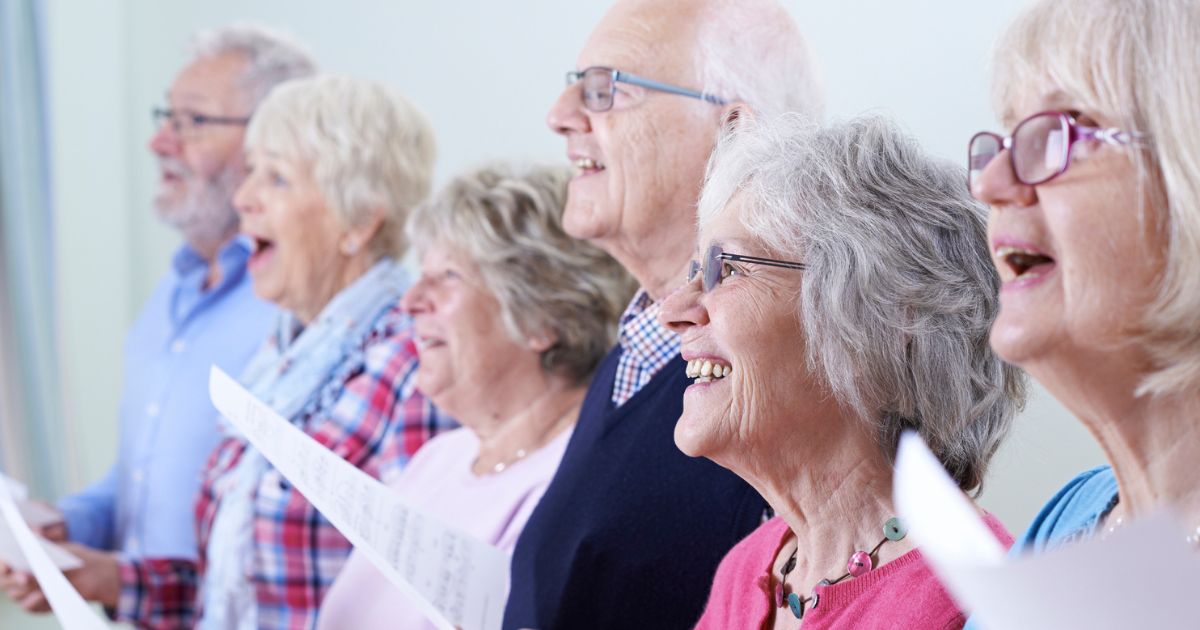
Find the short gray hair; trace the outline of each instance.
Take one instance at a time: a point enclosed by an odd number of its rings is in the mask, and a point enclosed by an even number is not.
[[[290,81],[277,87],[260,106],[246,133],[245,146],[271,152],[309,164],[328,206],[348,226],[356,226],[380,213],[383,222],[369,246],[376,256],[400,256],[404,251],[403,227],[411,210],[430,192],[435,153],[434,133],[426,117],[405,98],[369,80],[332,76],[320,76]]]
[[[698,212],[702,225],[723,210],[733,196],[741,195],[744,226],[781,257],[806,264],[797,309],[805,330],[806,360],[840,402],[855,410],[872,429],[886,458],[893,457],[901,431],[917,430],[963,490],[980,488],[988,463],[1026,399],[1025,378],[1020,370],[1003,362],[989,347],[989,330],[998,309],[999,279],[988,254],[985,209],[968,195],[963,168],[930,157],[885,118],[865,117],[820,128],[793,115],[750,121],[725,134],[714,154]]]
[[[1200,98],[1200,64],[1196,52],[1195,36],[1200,30],[1200,4],[1192,0],[1059,0],[1038,2],[1023,13],[1004,33],[994,52],[993,100],[1002,118],[1011,123],[1014,94],[1051,85],[1063,91],[1081,107],[1110,116],[1115,126],[1148,134],[1150,151],[1131,151],[1149,207],[1140,208],[1143,223],[1162,228],[1169,238],[1166,270],[1156,300],[1147,306],[1144,325],[1128,341],[1146,346],[1156,361],[1155,369],[1139,387],[1138,394],[1169,395],[1200,386],[1200,327],[1195,324],[1200,308],[1200,113],[1194,105]]]
[[[261,102],[276,85],[292,79],[307,77],[316,74],[316,65],[310,55],[291,37],[263,26],[242,22],[202,31],[194,35],[188,46],[192,60],[209,58],[230,54],[240,55],[246,59],[246,67],[237,84],[248,101],[244,105],[252,108]]]
[[[634,281],[612,257],[593,245],[569,237],[561,226],[570,170],[563,167],[546,167],[521,170],[507,164],[493,164],[456,177],[436,196],[414,212],[407,226],[408,236],[419,256],[432,247],[447,247],[474,262],[485,284],[501,304],[501,318],[512,339],[519,342],[547,333],[555,339],[553,347],[541,355],[542,369],[565,377],[576,383],[586,383],[615,340],[617,321],[634,289]]]
[[[717,95],[729,101],[745,101],[756,114],[770,117],[786,112],[801,113],[819,121],[824,114],[824,92],[818,64],[797,25],[787,10],[774,0],[712,0],[701,13],[698,33],[700,57],[699,70],[704,92]]]

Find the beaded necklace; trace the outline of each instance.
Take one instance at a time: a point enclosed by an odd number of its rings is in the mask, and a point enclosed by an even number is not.
[[[786,592],[786,577],[796,568],[798,548],[794,550],[780,571],[780,578],[775,590],[775,608],[788,607],[797,620],[802,620],[806,612],[818,607],[820,599],[815,587],[837,584],[851,577],[860,577],[873,569],[879,549],[886,543],[902,540],[906,535],[906,529],[899,518],[893,517],[886,521],[883,527],[884,538],[868,552],[857,549],[850,557],[846,566],[846,572],[835,579],[821,579],[807,597],[801,597],[795,592]]]
[[[1119,515],[1109,523],[1109,518],[1119,503],[1119,495],[1114,495],[1105,508],[1098,519],[1097,526],[1102,526],[1105,528],[1100,532],[1099,539],[1106,540],[1119,529],[1123,527],[1124,523],[1123,516]],[[1200,526],[1197,526],[1185,536],[1184,540],[1189,546],[1196,547],[1200,547]]]

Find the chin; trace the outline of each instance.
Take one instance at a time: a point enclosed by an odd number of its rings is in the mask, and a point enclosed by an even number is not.
[[[998,319],[993,325],[989,339],[992,348],[998,356],[1008,363],[1022,367],[1045,356],[1050,351],[1054,343],[1047,331],[1031,329],[1027,326],[1007,324],[1003,319]]]
[[[711,452],[711,447],[708,432],[701,426],[697,426],[696,421],[689,421],[686,411],[677,422],[674,433],[674,441],[679,450],[690,457],[708,457]]]
[[[590,199],[584,199],[578,200],[574,197],[569,197],[563,216],[563,229],[572,238],[591,241],[605,237],[609,231],[606,219],[606,214],[602,209],[602,205]]]

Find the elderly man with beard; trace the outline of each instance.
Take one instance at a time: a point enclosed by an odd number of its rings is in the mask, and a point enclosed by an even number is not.
[[[570,235],[597,243],[627,268],[642,286],[621,318],[618,344],[599,367],[587,393],[576,428],[555,477],[515,547],[504,628],[573,629],[600,628],[691,628],[701,615],[717,564],[728,550],[763,521],[766,505],[756,492],[730,472],[704,459],[690,459],[676,448],[672,437],[688,383],[676,335],[656,321],[660,301],[682,281],[696,245],[695,211],[707,160],[722,125],[737,124],[737,118],[791,111],[818,117],[823,105],[815,69],[800,32],[788,13],[772,0],[621,0],[609,11],[584,45],[566,88],[548,112],[548,126],[566,139],[567,155],[578,170],[570,185],[564,225]]]
[[[159,283],[127,335],[124,351],[119,443],[116,462],[103,478],[79,493],[60,500],[62,522],[43,527],[42,535],[132,557],[195,558],[197,548],[193,507],[205,461],[219,440],[216,413],[207,399],[207,374],[212,364],[236,375],[262,342],[277,315],[276,309],[254,296],[246,269],[249,246],[235,237],[239,222],[231,201],[245,174],[242,151],[245,128],[256,105],[279,83],[316,72],[311,57],[289,40],[257,26],[236,25],[199,33],[192,42],[192,56],[167,91],[165,107],[152,110],[157,128],[148,145],[159,163],[161,177],[154,205],[160,219],[180,231],[184,242],[173,258],[171,269]],[[6,590],[29,612],[49,610],[32,576],[1,566]]]

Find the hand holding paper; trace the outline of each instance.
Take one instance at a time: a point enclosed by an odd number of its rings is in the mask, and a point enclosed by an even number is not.
[[[108,627],[93,611],[59,569],[48,548],[50,544],[39,540],[26,522],[12,494],[8,483],[0,483],[0,513],[15,544],[22,563],[27,564],[36,580],[36,588],[41,590],[39,595],[34,593],[35,584],[25,583],[26,597],[39,597],[43,595],[63,627],[69,630],[101,630]]]

